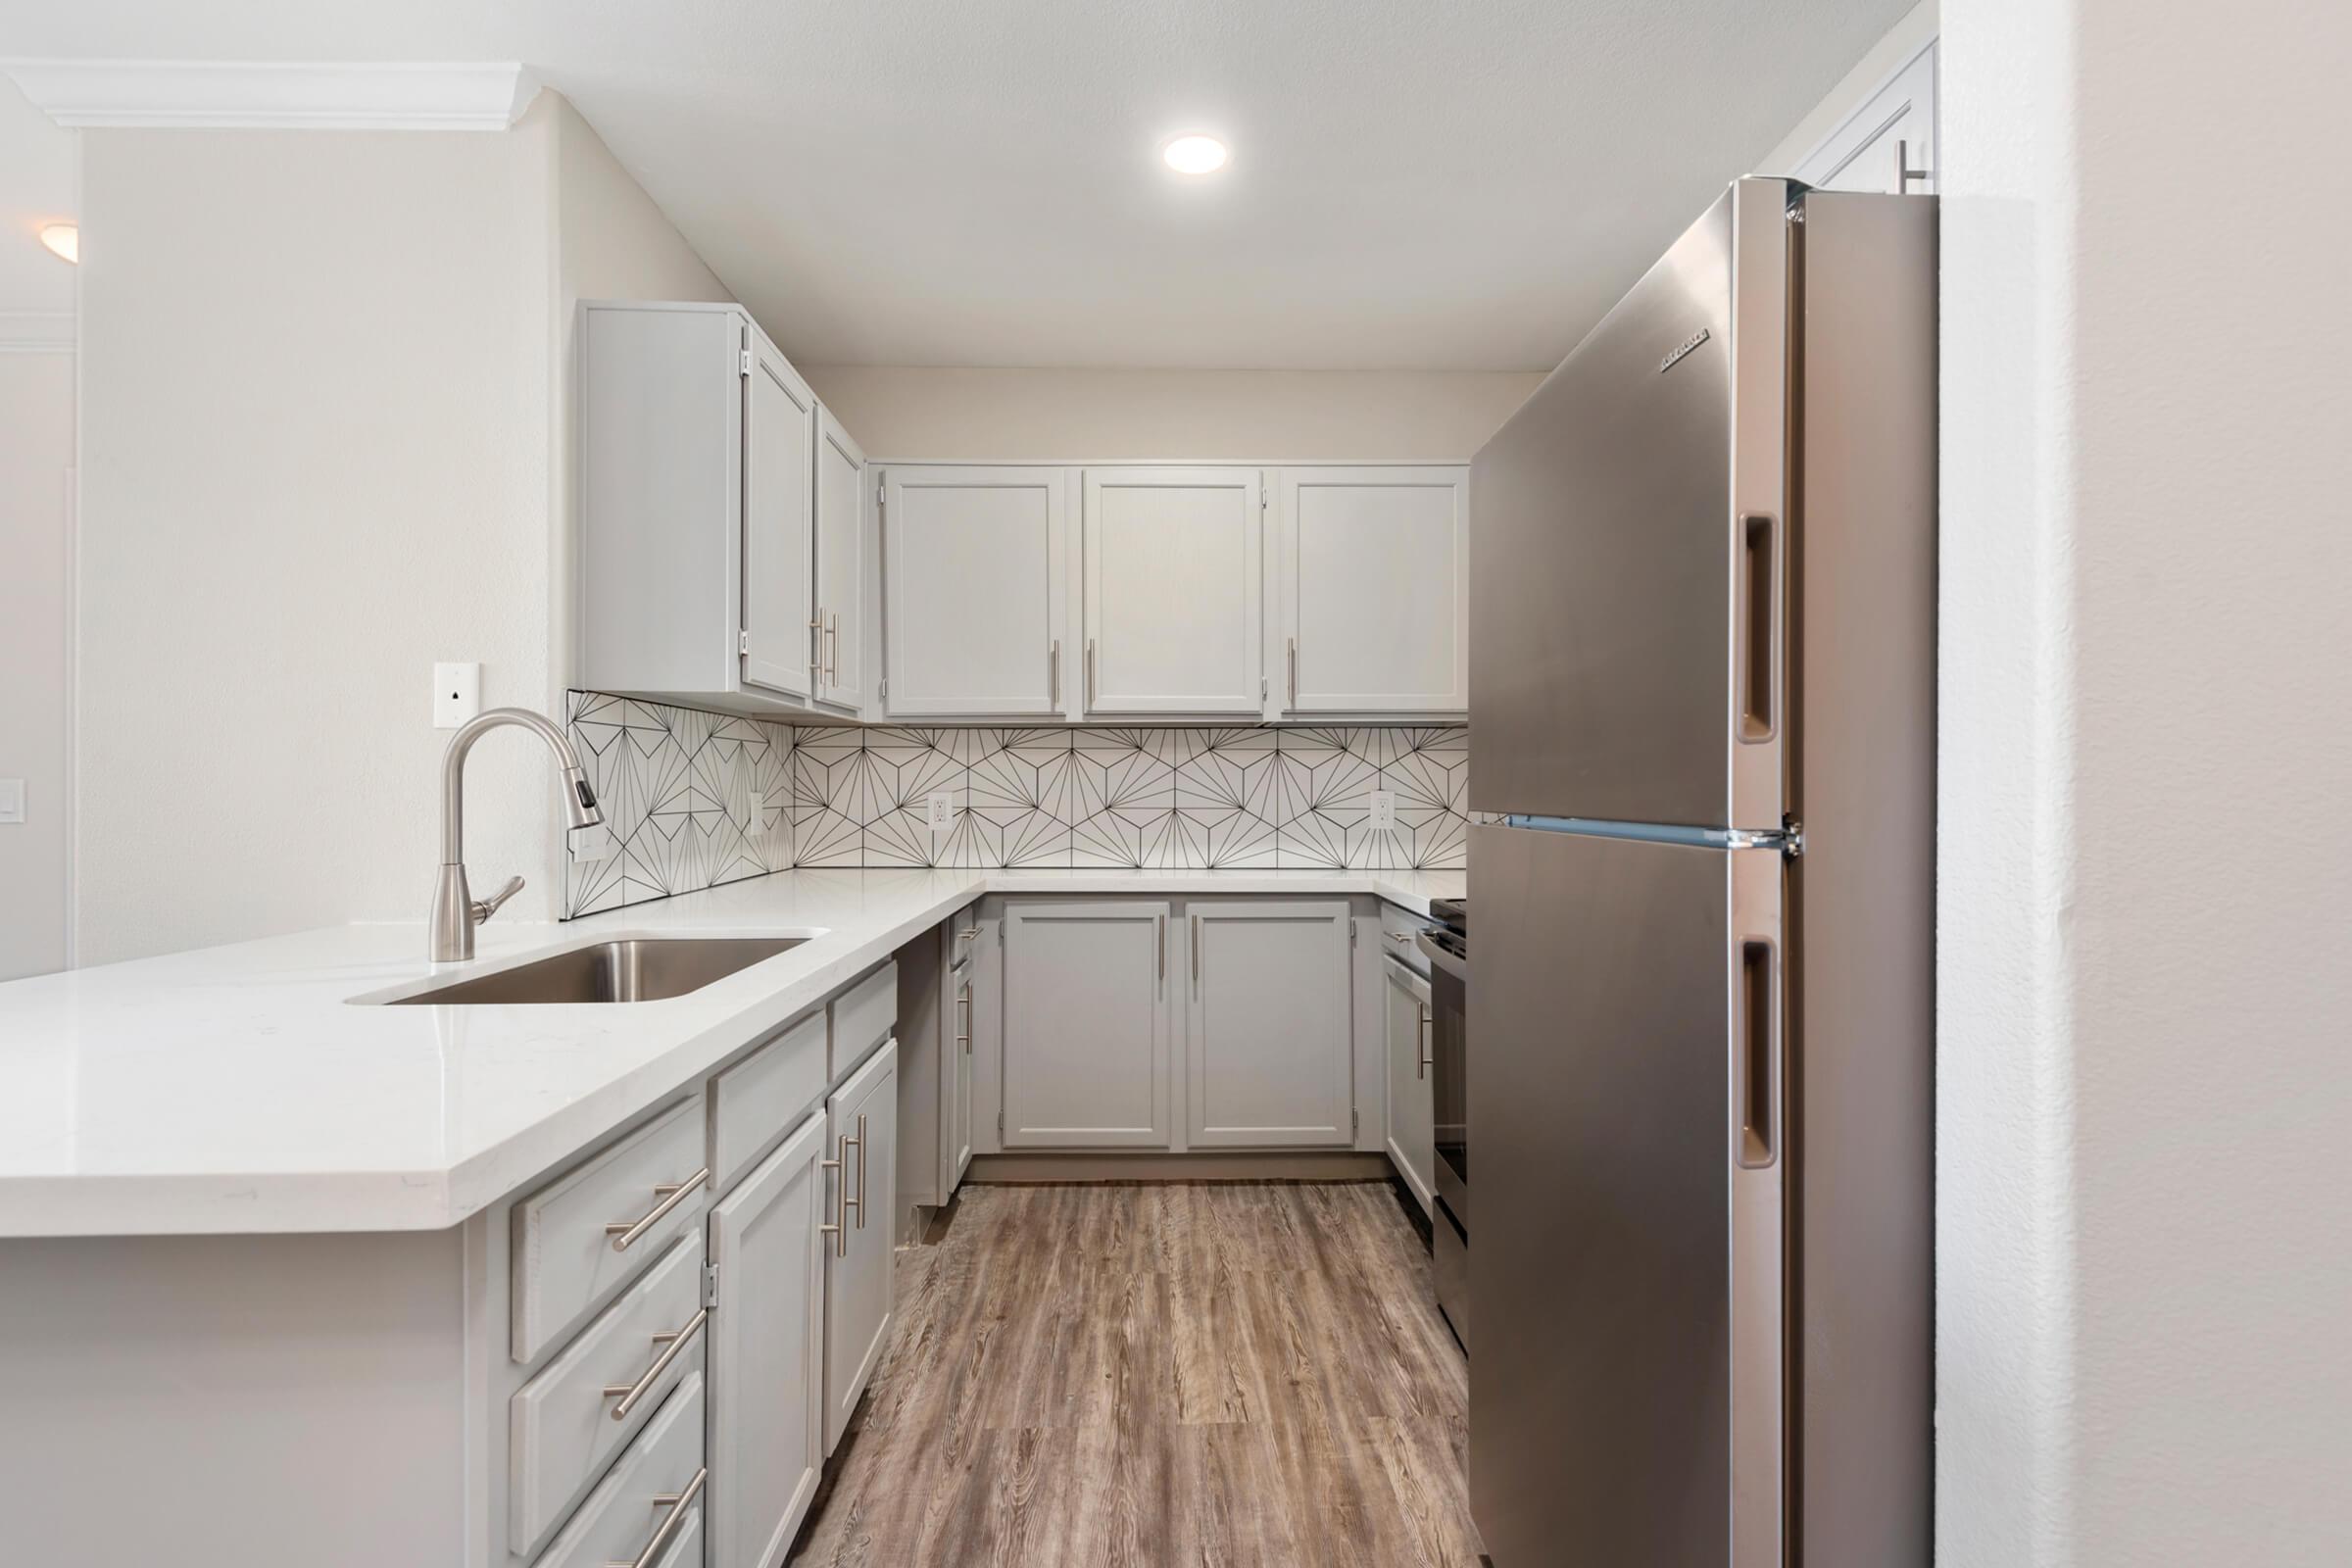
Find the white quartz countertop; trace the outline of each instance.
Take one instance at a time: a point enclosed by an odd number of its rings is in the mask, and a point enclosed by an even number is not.
[[[792,870],[562,924],[489,922],[469,965],[429,965],[422,923],[356,924],[0,984],[0,1237],[441,1229],[463,1220],[688,1084],[739,1048],[790,1019],[972,899],[987,893],[1366,894],[1424,914],[1430,899],[1463,894],[1463,872],[864,870]],[[356,1005],[351,999],[513,964],[555,951],[629,935],[755,936],[810,933],[812,940],[684,997],[637,1004]]]

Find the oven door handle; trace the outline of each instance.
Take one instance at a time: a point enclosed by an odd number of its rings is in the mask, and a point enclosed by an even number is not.
[[[1469,979],[1466,960],[1433,940],[1431,933],[1424,931],[1416,935],[1416,944],[1433,964],[1466,986]]]

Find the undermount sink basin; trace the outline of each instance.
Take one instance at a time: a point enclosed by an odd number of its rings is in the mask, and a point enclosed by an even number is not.
[[[496,1004],[631,1003],[662,1000],[686,995],[806,942],[805,936],[769,938],[642,938],[612,941],[565,952],[491,973],[464,978],[434,989],[391,1000],[388,1004]]]

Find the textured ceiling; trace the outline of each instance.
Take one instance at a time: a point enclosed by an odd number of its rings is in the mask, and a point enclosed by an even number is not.
[[[0,0],[1,52],[25,56],[271,60],[521,60],[572,101],[710,264],[805,364],[1539,368],[1550,367],[1719,188],[1768,151],[1908,6],[1902,0]],[[1234,146],[1230,172],[1190,181],[1160,168],[1155,147],[1183,129],[1212,129]]]

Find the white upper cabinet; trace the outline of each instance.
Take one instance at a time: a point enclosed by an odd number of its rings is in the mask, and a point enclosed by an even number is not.
[[[1280,602],[1274,711],[1287,714],[1345,713],[1367,715],[1462,714],[1467,709],[1467,467],[1302,466],[1284,469],[1276,578]]]
[[[817,408],[813,393],[764,336],[752,329],[747,378],[744,477],[743,677],[748,684],[801,699],[811,696],[813,475]]]
[[[1257,470],[1205,467],[1088,469],[1085,474],[1082,542],[1085,643],[1084,710],[1091,715],[1237,713],[1256,716],[1262,708],[1263,487]]]
[[[1057,466],[892,467],[885,477],[882,523],[885,557],[885,631],[884,709],[893,717],[1018,716],[1061,713],[1065,562],[1064,474]]]
[[[817,559],[820,409],[808,384],[738,306],[650,302],[586,302],[580,307],[576,368],[579,549],[578,684],[588,689],[740,713],[807,712],[818,696],[853,709],[860,704],[860,613],[870,558],[856,520],[859,480],[850,475],[848,533]],[[822,640],[829,682],[822,692],[814,685],[819,570],[846,574],[850,590],[841,594],[838,667],[831,636]],[[856,462],[856,446],[826,417],[834,468]],[[840,507],[828,484],[824,501],[837,520]]]
[[[865,460],[862,452],[831,413],[819,408],[815,455],[815,612],[813,617],[815,697],[822,702],[854,710],[866,702],[861,655],[863,646],[861,611],[869,569],[863,508]]]
[[[1820,189],[1872,193],[1930,194],[1938,189],[1936,154],[1936,47],[1931,43],[1799,165],[1793,176]]]

